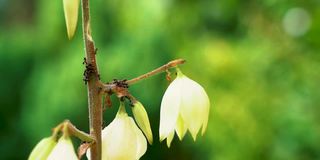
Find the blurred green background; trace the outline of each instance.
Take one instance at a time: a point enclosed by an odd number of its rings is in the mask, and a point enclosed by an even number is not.
[[[150,117],[155,140],[142,159],[191,160],[199,159],[208,160],[240,160],[244,159],[305,160],[320,159],[320,30],[320,0],[250,0],[246,1],[234,0],[135,0],[91,0],[91,10],[93,36],[98,50],[97,55],[102,81],[110,81],[114,78],[129,79],[162,65],[175,58],[184,58],[188,62],[180,68],[184,73],[204,86],[212,101],[208,129],[205,135],[194,142],[189,133],[181,143],[176,136],[171,148],[167,149],[166,144],[157,142],[161,98],[168,84],[164,73],[129,87],[130,91],[145,105]],[[88,131],[86,88],[82,80],[84,51],[80,24],[73,40],[69,41],[67,37],[61,0],[0,0],[0,72],[1,76],[0,91],[0,160],[22,160],[26,158],[34,146],[41,138],[49,136],[53,127],[65,119],[69,119],[80,129]],[[114,101],[114,106],[105,112],[105,126],[114,118],[118,103]]]

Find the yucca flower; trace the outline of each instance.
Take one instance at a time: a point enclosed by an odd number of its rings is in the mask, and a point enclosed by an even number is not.
[[[170,84],[166,91],[164,95],[161,103],[160,120],[160,130],[159,128],[160,142],[167,138],[167,146],[170,147],[171,142],[174,136],[174,132],[176,132],[180,140],[182,140],[188,129],[189,130],[194,140],[196,140],[197,134],[202,127],[202,136],[206,130],[209,114],[209,110],[210,104],[208,96],[202,86],[196,82],[190,79],[186,76],[177,68],[177,76],[175,80]]]
[[[47,159],[48,160],[78,160],[76,153],[75,153],[73,145],[71,140],[69,136],[65,133],[64,134],[62,137],[61,136],[58,142],[52,151]]]
[[[57,143],[55,138],[52,135],[51,137],[43,138],[34,148],[30,154],[28,160],[46,160],[49,155]]]
[[[133,119],[127,115],[123,102],[121,102],[118,112],[114,120],[106,127],[102,131],[102,160],[138,160],[146,152],[147,148],[147,142],[143,134],[140,130],[136,125]],[[87,157],[90,157],[90,152],[88,152]]]

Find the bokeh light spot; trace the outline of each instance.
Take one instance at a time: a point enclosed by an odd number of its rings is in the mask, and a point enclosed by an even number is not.
[[[290,35],[291,36],[298,37],[303,35],[309,30],[311,23],[311,19],[309,15],[308,11],[302,8],[290,8],[286,13],[283,19],[283,27],[286,33]]]

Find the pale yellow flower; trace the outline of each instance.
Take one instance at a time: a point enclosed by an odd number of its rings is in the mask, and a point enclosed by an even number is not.
[[[137,126],[132,118],[128,116],[125,110],[124,104],[121,102],[118,113],[117,113],[116,117],[108,126],[103,129],[102,134],[102,160],[138,160],[146,152],[147,148],[147,142],[143,134]]]
[[[167,144],[169,148],[174,135],[174,132],[176,132],[180,140],[182,140],[188,129],[189,130],[194,140],[196,140],[197,134],[202,127],[202,136],[206,130],[209,114],[210,103],[208,96],[202,86],[190,79],[186,76],[177,68],[177,76],[175,80],[170,84],[166,91],[164,95],[161,103],[160,120],[160,130],[159,128],[160,142],[166,138],[167,138]]]
[[[52,151],[47,159],[48,160],[78,160],[76,153],[75,153],[73,145],[71,140],[69,136],[63,135],[59,140],[58,142]]]
[[[30,154],[28,160],[46,160],[49,155],[53,149],[54,147],[57,143],[54,137],[46,137],[48,138],[43,138],[35,147]]]

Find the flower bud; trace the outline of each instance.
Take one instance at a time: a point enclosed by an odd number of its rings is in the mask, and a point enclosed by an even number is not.
[[[51,152],[54,147],[57,143],[54,137],[46,137],[48,138],[43,138],[35,147],[32,151],[30,155],[29,156],[28,160],[43,160],[47,159],[47,158]]]
[[[59,140],[58,142],[52,151],[47,159],[48,160],[78,160],[77,156],[74,150],[72,142],[69,136],[65,135],[63,135]]]
[[[153,142],[153,137],[152,133],[148,116],[146,111],[142,104],[138,101],[136,101],[133,105],[132,110],[134,117],[138,125],[145,135],[146,136],[149,143],[150,144],[154,143]]]
[[[210,104],[208,96],[202,86],[190,79],[186,76],[177,68],[177,76],[175,80],[170,84],[164,95],[161,103],[160,120],[160,130],[159,128],[160,142],[166,138],[167,138],[167,144],[169,148],[174,135],[174,130],[176,133],[181,141],[188,129],[195,141],[198,132],[202,127],[202,136],[206,130],[209,114],[209,110]]]
[[[79,0],[63,0],[64,11],[66,24],[68,37],[70,39],[72,38],[75,32],[77,26],[78,14],[79,4]]]

